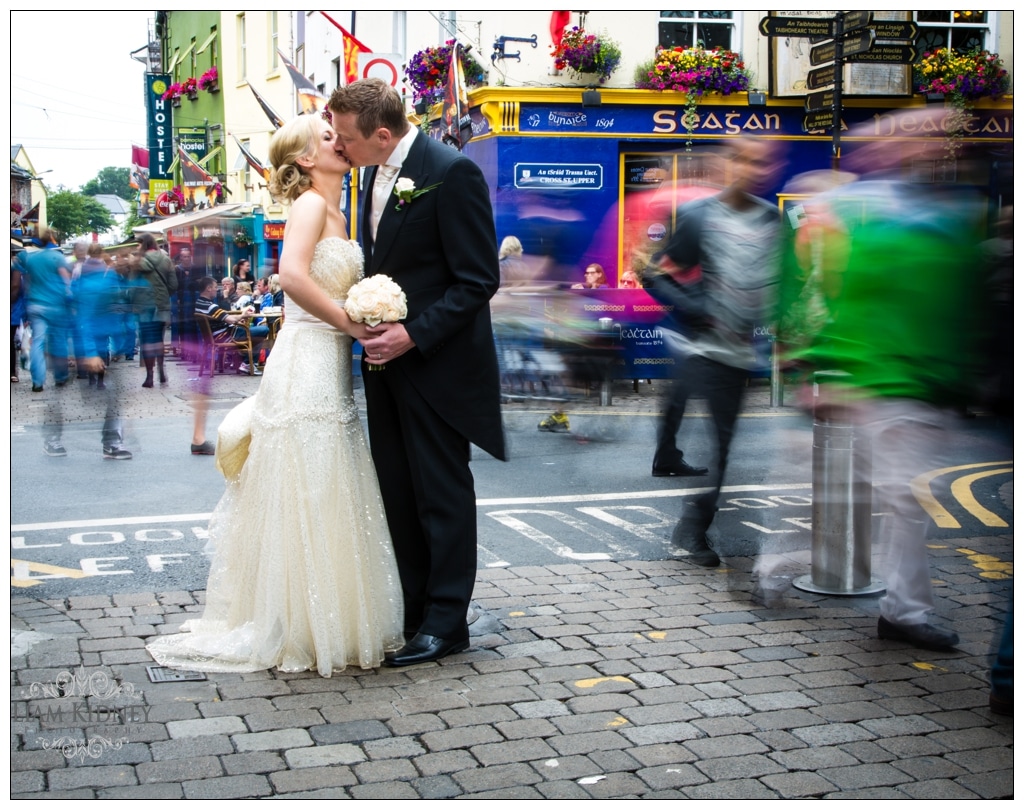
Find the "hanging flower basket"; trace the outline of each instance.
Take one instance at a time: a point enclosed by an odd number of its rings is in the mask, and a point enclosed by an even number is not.
[[[948,48],[941,48],[924,54],[920,62],[914,64],[914,84],[915,90],[929,97],[942,96],[952,109],[946,123],[947,139],[946,143],[948,158],[953,159],[959,154],[964,132],[970,117],[969,111],[976,101],[983,98],[997,99],[1009,91],[1010,78],[999,55],[977,49],[962,53]]]
[[[198,81],[198,86],[200,90],[204,90],[211,93],[217,93],[219,90],[218,81],[219,83],[219,74],[216,66],[213,66],[201,75]]]
[[[184,93],[190,100],[195,101],[198,97],[198,85],[197,80],[193,77],[188,77],[182,84]]]
[[[746,69],[740,54],[719,48],[707,50],[700,46],[693,48],[677,48],[659,50],[654,59],[638,66],[634,75],[634,86],[641,89],[686,93],[685,111],[683,121],[687,134],[686,148],[688,152],[692,144],[692,133],[700,120],[696,111],[699,102],[705,94],[714,93],[725,95],[748,90],[750,83],[750,72]]]
[[[571,75],[579,78],[589,75],[595,75],[598,83],[605,83],[621,62],[621,49],[619,44],[605,35],[588,34],[585,30],[577,26],[564,34],[559,45],[552,52],[557,70],[568,69]]]
[[[958,106],[987,97],[997,99],[1009,90],[1009,76],[999,55],[982,50],[973,50],[962,54],[951,49],[941,48],[925,54],[914,67],[914,78],[916,91],[927,94],[940,93]]]
[[[247,248],[252,245],[252,241],[247,232],[243,230],[238,230],[234,236],[234,244],[240,248]]]
[[[405,75],[413,93],[413,102],[425,101],[429,104],[443,101],[445,93],[455,40],[451,39],[442,46],[433,46],[425,48],[412,56],[405,67]],[[486,81],[486,74],[480,63],[463,49],[460,55],[467,88],[482,86]]]

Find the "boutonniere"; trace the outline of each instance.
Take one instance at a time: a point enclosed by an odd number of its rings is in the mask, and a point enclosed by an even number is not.
[[[394,187],[393,192],[398,198],[398,202],[395,207],[395,211],[401,211],[403,207],[411,203],[414,199],[435,189],[441,185],[440,182],[422,189],[417,189],[413,180],[407,177],[399,177]]]

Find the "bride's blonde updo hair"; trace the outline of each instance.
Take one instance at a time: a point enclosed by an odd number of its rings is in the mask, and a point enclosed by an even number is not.
[[[312,180],[297,163],[298,159],[312,155],[316,149],[321,129],[321,118],[317,115],[301,115],[281,127],[273,136],[270,143],[269,158],[272,167],[270,175],[269,190],[274,199],[291,202],[312,186]]]

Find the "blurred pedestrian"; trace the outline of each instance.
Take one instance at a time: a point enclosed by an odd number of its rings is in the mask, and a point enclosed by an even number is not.
[[[20,242],[16,245],[12,236],[11,261],[11,286],[10,290],[11,312],[11,383],[20,383],[19,371],[20,361],[21,338],[23,331],[23,324],[25,317],[25,301],[23,280],[20,265],[16,260],[17,255],[23,250]]]
[[[90,243],[87,239],[78,239],[73,243],[72,252],[73,259],[70,263],[71,282],[70,286],[71,294],[69,301],[71,324],[76,323],[78,318],[77,305],[77,284],[81,274],[83,265],[87,257],[87,250]],[[89,375],[81,366],[81,361],[84,355],[78,329],[73,329],[71,337],[76,361],[76,379],[86,379]]]
[[[121,290],[116,271],[109,268],[104,260],[105,249],[100,243],[90,243],[87,249],[87,256],[80,268],[76,288],[76,330],[80,336],[78,342],[84,349],[89,348],[92,355],[100,358],[106,367],[111,363],[110,344],[119,337],[122,326],[118,306]],[[87,372],[89,386],[97,386],[101,391],[105,386],[105,370]]]
[[[742,138],[728,144],[728,167],[733,179],[719,194],[690,202],[679,209],[676,229],[652,270],[647,292],[662,302],[672,305],[681,333],[673,387],[664,404],[652,468],[653,476],[701,476],[709,470],[686,463],[675,441],[689,398],[697,393],[705,395],[713,420],[718,448],[708,489],[683,504],[683,515],[673,531],[672,540],[696,564],[715,568],[721,561],[706,536],[714,518],[745,385],[757,362],[752,340],[754,326],[765,322],[773,306],[777,273],[779,218],[777,207],[757,196],[769,190],[781,166],[776,144],[762,139]]]
[[[75,329],[83,352],[82,365],[89,378],[88,395],[102,400],[105,412],[101,435],[101,446],[103,457],[110,460],[131,460],[133,454],[124,447],[123,429],[116,386],[105,384],[105,370],[110,361],[109,346],[121,325],[119,306],[121,286],[117,273],[104,263],[104,247],[98,243],[88,245],[86,260],[82,264],[77,285]],[[47,447],[64,449],[61,442],[63,419],[61,414],[56,418],[48,418],[45,429],[47,433]],[[55,398],[57,407],[62,407],[60,395]],[[63,455],[67,453],[47,451],[51,455]]]
[[[995,414],[1002,418],[1013,418],[1013,358],[1014,352],[1013,303],[1013,206],[1005,206],[1000,213],[994,237],[982,243],[982,254],[985,261],[985,277],[986,321],[988,325],[988,339],[984,351],[985,395]]]
[[[117,280],[120,286],[120,295],[116,310],[120,314],[121,326],[120,337],[114,350],[116,354],[121,354],[125,361],[134,361],[138,343],[138,313],[136,297],[142,298],[137,285],[144,283],[137,279],[132,271],[128,253],[120,250],[111,257],[111,269],[117,273]]]
[[[140,329],[142,341],[142,352],[146,370],[146,377],[142,387],[152,388],[154,383],[154,365],[158,372],[160,385],[165,385],[168,381],[164,364],[165,351],[164,336],[171,319],[171,306],[170,297],[177,289],[177,276],[169,256],[159,248],[153,235],[146,233],[140,239],[140,247],[143,252],[139,264],[140,279],[148,283],[150,299],[144,302],[144,309],[140,316]]]
[[[33,392],[43,392],[48,368],[57,387],[65,385],[69,377],[68,344],[71,328],[70,291],[70,268],[51,231],[43,227],[37,240],[41,248],[26,249],[17,258],[26,290],[26,312],[32,332],[30,367]]]
[[[178,252],[174,265],[177,284],[177,289],[171,296],[172,317],[171,328],[172,347],[178,351],[183,360],[192,360],[195,355],[195,345],[198,341],[193,314],[194,304],[197,293],[195,288],[199,273],[193,266],[191,246],[186,245]]]
[[[816,414],[853,424],[861,453],[870,454],[875,513],[883,515],[877,528],[887,589],[879,604],[878,636],[929,649],[946,649],[959,643],[957,633],[933,625],[929,618],[935,607],[926,541],[929,520],[914,492],[914,478],[936,467],[951,411],[965,406],[975,391],[970,375],[978,369],[979,314],[982,289],[977,273],[983,207],[967,188],[909,182],[899,174],[876,173],[817,197],[812,203],[817,219],[830,225],[821,231],[822,245],[813,253],[821,264],[822,287],[828,292],[828,315],[805,348],[796,348],[795,358],[811,369],[843,372],[830,386],[818,384]],[[848,165],[874,171],[906,158],[898,143],[889,143],[887,151],[874,144],[849,156]],[[806,275],[798,250],[786,251],[783,288],[792,288],[791,277]],[[789,217],[787,227],[798,232],[806,225],[800,217]],[[944,139],[939,137],[931,147],[940,155]],[[800,305],[800,298],[787,294],[784,300]],[[915,141],[916,150],[928,148]]]

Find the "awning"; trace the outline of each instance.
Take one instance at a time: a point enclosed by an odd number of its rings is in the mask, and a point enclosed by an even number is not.
[[[192,225],[204,220],[222,216],[226,216],[230,218],[237,218],[248,212],[238,210],[244,207],[249,208],[246,203],[233,203],[177,215],[154,221],[145,225],[136,227],[132,230],[136,235],[147,233],[156,235],[163,234],[172,229]]]
[[[197,55],[201,55],[209,46],[213,42],[217,35],[217,30],[218,29],[214,28],[209,36],[201,45],[196,52]]]

